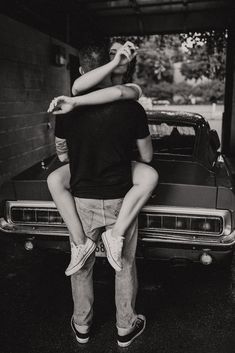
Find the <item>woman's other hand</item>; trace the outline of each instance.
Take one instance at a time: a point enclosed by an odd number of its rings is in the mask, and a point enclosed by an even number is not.
[[[58,96],[52,100],[47,111],[49,113],[55,114],[53,115],[65,114],[71,111],[75,108],[76,104],[75,103],[74,97],[62,96]]]

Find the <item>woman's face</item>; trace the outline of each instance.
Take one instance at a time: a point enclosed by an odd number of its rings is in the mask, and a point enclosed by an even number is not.
[[[125,74],[127,72],[129,63],[127,59],[126,61],[125,59],[121,61],[121,62],[113,71],[114,74],[119,74],[117,75]],[[112,60],[116,54],[117,50],[120,49],[121,46],[122,48],[122,44],[117,42],[114,42],[111,46],[109,51],[110,59]]]

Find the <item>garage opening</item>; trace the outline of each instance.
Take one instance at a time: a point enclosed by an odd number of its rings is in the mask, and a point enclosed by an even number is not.
[[[212,129],[216,129],[221,140],[222,118],[224,110],[226,56],[227,38],[228,34],[226,30],[210,30],[212,31],[182,33],[174,34],[162,34],[139,37],[113,37],[112,40],[129,40],[135,43],[138,47],[136,71],[133,77],[133,81],[141,86],[143,94],[139,102],[147,109],[160,110],[172,110],[194,112],[201,114],[209,123]]]

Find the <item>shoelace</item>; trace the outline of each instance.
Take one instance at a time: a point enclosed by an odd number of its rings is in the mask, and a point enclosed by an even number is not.
[[[139,318],[137,318],[135,326],[136,326],[138,329],[141,324],[143,320]]]
[[[71,250],[73,254],[73,256],[74,254],[76,258],[79,256],[84,249],[84,245],[72,245]]]

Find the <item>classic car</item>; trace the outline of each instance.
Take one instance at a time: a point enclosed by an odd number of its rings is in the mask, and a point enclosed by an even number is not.
[[[152,166],[157,169],[160,177],[159,183],[154,193],[139,215],[139,230],[137,256],[144,259],[166,260],[174,263],[197,262],[205,265],[218,264],[227,266],[231,264],[235,241],[235,201],[233,181],[226,164],[225,157],[219,152],[220,142],[216,131],[210,129],[209,125],[201,115],[194,113],[167,111],[147,111],[149,126],[152,137],[154,152]],[[58,158],[54,155],[33,166],[1,186],[0,195],[1,210],[0,219],[0,240],[11,241],[22,244],[26,250],[32,250],[36,247],[69,251],[68,231],[50,196],[47,186],[46,179],[50,172],[61,165]],[[104,246],[100,242],[97,246],[97,257],[105,256]]]

